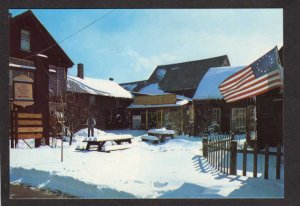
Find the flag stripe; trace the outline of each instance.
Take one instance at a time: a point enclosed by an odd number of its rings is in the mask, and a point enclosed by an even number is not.
[[[282,83],[281,82],[277,82],[277,83],[271,86],[268,86],[262,89],[256,91],[252,93],[247,95],[241,96],[238,98],[227,100],[225,101],[228,102],[234,102],[241,99],[248,98],[262,94],[272,89],[281,87]]]
[[[255,80],[255,77],[253,73],[250,73],[252,74],[248,74],[250,75],[242,79],[231,87],[231,88],[224,90],[220,91],[223,93],[225,93],[236,89],[240,86],[247,83]]]
[[[249,77],[254,77],[254,75],[252,71],[250,69],[250,71],[246,73],[243,76],[239,76],[241,77],[235,80],[235,81],[228,85],[220,88],[221,92],[222,91],[234,88],[241,82],[243,82],[245,80],[249,79]]]
[[[234,93],[239,93],[240,91],[244,91],[248,89],[248,88],[252,88],[255,85],[261,85],[262,83],[263,82],[267,80],[270,81],[280,78],[280,76],[279,71],[276,71],[276,73],[273,72],[269,74],[267,74],[257,79],[253,78],[255,79],[252,81],[244,82],[244,84],[240,87],[233,90],[230,90],[222,93],[223,96],[226,97],[230,96]]]
[[[248,67],[246,67],[243,69],[237,72],[223,81],[220,85],[220,87],[225,86],[227,86],[224,84],[227,84],[236,79],[237,78],[238,78],[242,75],[252,69],[250,67],[249,65]]]
[[[249,94],[253,92],[254,91],[258,90],[265,87],[265,86],[272,85],[276,83],[277,85],[278,81],[280,84],[280,78],[277,78],[271,81],[267,80],[264,82],[260,84],[253,86],[255,87],[250,88],[246,91],[242,91],[237,93],[235,93],[232,95],[228,97],[225,97],[226,100],[234,99],[234,98],[245,95],[245,94]]]
[[[250,72],[248,71],[252,71],[251,67],[247,67],[241,70],[242,71],[236,72],[239,74],[234,74],[225,80],[224,79],[223,83],[221,83],[219,87],[222,88],[226,87],[226,86],[235,82],[237,78],[238,79],[239,79],[246,75],[248,73]]]

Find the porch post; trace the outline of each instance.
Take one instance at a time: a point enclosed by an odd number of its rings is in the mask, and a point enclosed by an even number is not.
[[[161,108],[161,129],[163,125],[162,121],[163,121],[162,113],[163,115],[163,113]]]
[[[146,108],[146,130],[148,130],[148,110]]]
[[[181,129],[183,135],[183,110],[181,106]]]

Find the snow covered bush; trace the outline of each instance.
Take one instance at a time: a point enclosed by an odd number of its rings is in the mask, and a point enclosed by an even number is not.
[[[216,121],[212,121],[209,126],[208,129],[208,133],[212,134],[217,133],[221,132],[220,131],[220,126]]]

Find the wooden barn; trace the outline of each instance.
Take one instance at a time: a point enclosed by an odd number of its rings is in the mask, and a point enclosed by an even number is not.
[[[128,127],[127,120],[126,107],[132,103],[132,97],[131,93],[124,89],[110,78],[110,80],[97,79],[86,77],[84,77],[84,69],[83,64],[78,64],[77,72],[77,76],[68,75],[67,86],[67,109],[66,111],[67,125],[71,126],[71,129],[75,131],[82,128],[87,127],[86,122],[88,115],[92,115],[95,119],[97,123],[95,128],[102,129],[119,129]]]
[[[66,88],[66,77],[68,68],[72,67],[73,63],[71,60],[33,13],[29,10],[14,17],[9,16],[9,52],[10,56],[9,61],[9,94],[10,110],[28,113],[39,113],[43,116],[41,125],[43,129],[42,135],[45,139],[48,145],[49,129],[49,110],[61,111],[63,106],[63,100]],[[39,141],[37,141],[36,146],[39,146]],[[36,135],[32,134],[32,138]]]
[[[255,131],[255,113],[256,107],[254,98],[250,98],[236,102],[230,103],[226,103],[223,98],[218,88],[219,84],[223,81],[228,77],[235,73],[244,68],[244,66],[239,67],[220,67],[210,68],[204,76],[197,89],[193,98],[194,107],[195,113],[195,124],[194,126],[196,135],[200,135],[207,132],[214,127],[215,124],[219,125],[215,129],[218,132],[224,133],[228,133],[231,131],[237,133],[244,133],[247,131]]]

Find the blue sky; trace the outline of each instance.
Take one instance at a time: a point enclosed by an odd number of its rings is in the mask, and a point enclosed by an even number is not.
[[[85,68],[85,76],[103,79],[113,78],[119,83],[148,79],[157,65],[168,64],[202,59],[227,54],[229,58],[231,65],[236,66],[250,64],[275,46],[281,47],[283,43],[283,13],[281,9],[152,9],[113,9],[111,13],[111,9],[76,9],[62,9],[58,10],[46,9],[34,9],[33,12],[52,35],[58,42],[73,33],[109,12],[104,18],[60,44],[65,51],[75,64],[73,68],[69,70],[69,74],[76,75],[76,63],[83,63]],[[15,16],[27,10],[13,9],[9,11]]]

